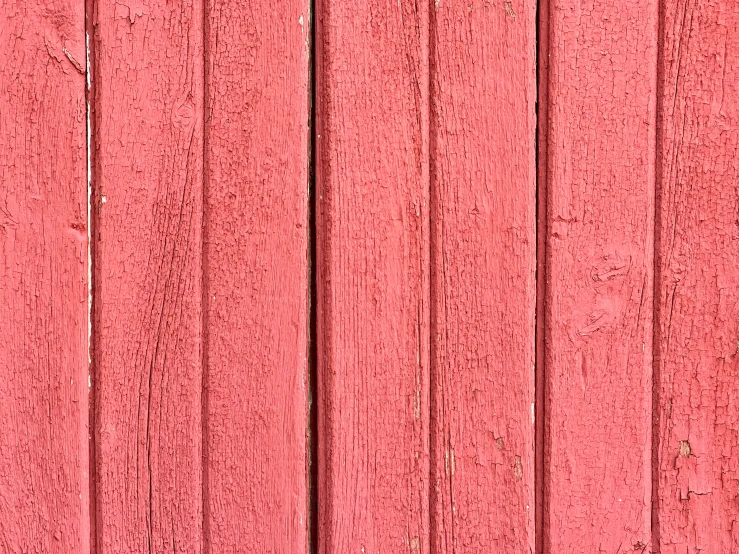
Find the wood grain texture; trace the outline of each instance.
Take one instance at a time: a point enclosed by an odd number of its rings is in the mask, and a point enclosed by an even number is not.
[[[428,4],[387,0],[371,0],[363,3],[319,2],[317,8],[317,184],[318,330],[319,550],[322,554],[352,552],[429,552],[428,518],[429,442],[429,312],[428,33]]]
[[[127,3],[97,2],[94,14],[94,53],[95,151],[93,214],[96,221],[94,321],[95,360],[96,536],[96,552],[202,552],[201,407],[201,305],[203,109],[203,4],[187,0],[171,2],[153,0]]]
[[[87,201],[85,126],[85,88],[84,3],[61,1],[34,2],[11,0],[2,5],[0,25],[0,551],[8,554],[89,552],[88,428]]]
[[[310,19],[308,0],[253,1],[229,0],[207,3],[206,189],[205,193],[206,403],[206,535],[211,553],[306,553],[308,516],[306,439],[308,428],[307,322],[308,296],[308,95]]]
[[[551,553],[644,550],[650,542],[651,506],[651,451],[654,182],[657,40],[657,1],[554,0],[549,3],[548,134],[548,217],[546,316],[546,444],[544,548]]]
[[[739,387],[739,272],[736,265],[739,252],[739,198],[737,194],[739,131],[739,7],[735,2],[720,0],[698,3],[691,0],[664,0],[663,9],[659,143],[658,284],[659,481],[658,510],[659,525],[654,551],[666,554],[693,552],[736,552],[739,548],[739,415],[735,409]]]
[[[433,460],[432,547],[434,552],[534,552],[534,399],[536,228],[535,102],[536,98],[536,2],[525,0],[462,3],[441,0],[432,14],[431,102],[432,286],[431,352],[432,366],[431,415]]]

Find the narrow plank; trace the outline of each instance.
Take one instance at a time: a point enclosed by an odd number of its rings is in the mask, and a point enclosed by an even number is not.
[[[429,446],[429,366],[428,69],[428,3],[415,4],[393,0],[371,0],[363,3],[319,2],[317,8],[317,199],[317,267],[319,498],[319,552],[324,554],[350,552],[429,552],[428,516]]]
[[[50,0],[42,3],[12,0],[4,3],[0,17],[0,237],[0,451],[0,551],[11,554],[89,552],[88,416],[87,187],[86,179],[84,3]]]
[[[97,552],[202,552],[201,409],[201,278],[202,226],[203,4],[187,0],[172,2],[153,0],[127,3],[97,2],[94,17],[94,56],[95,152],[93,214],[96,221],[93,330],[95,349],[96,546]]]
[[[495,552],[533,552],[535,547],[534,388],[536,279],[536,1],[516,0],[492,4],[484,0],[466,3],[441,0],[432,14],[431,119],[432,268],[431,343],[432,376],[431,403],[433,493],[432,504],[432,551],[442,553],[487,550]]]
[[[307,396],[308,208],[308,121],[310,13],[308,0],[251,1],[227,0],[207,3],[206,102],[205,281],[206,414],[205,525],[210,552],[264,552],[306,553],[308,516],[306,443],[308,416]]]
[[[546,316],[546,389],[544,549],[549,553],[644,550],[650,542],[651,508],[651,451],[654,182],[657,40],[657,0],[586,0],[554,0],[549,3],[548,174],[548,218]]]
[[[659,525],[655,538],[656,550],[664,554],[691,552],[736,552],[739,548],[737,489],[739,485],[739,418],[735,405],[739,384],[739,295],[737,195],[739,132],[739,34],[739,5],[728,0],[699,3],[689,0],[666,0],[663,4],[661,83],[658,173],[659,183],[658,240],[658,390],[659,440],[658,447],[659,488],[657,510]]]

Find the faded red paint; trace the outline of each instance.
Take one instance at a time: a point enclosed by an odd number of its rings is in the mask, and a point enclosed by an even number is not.
[[[733,552],[739,545],[739,434],[735,409],[739,328],[737,190],[739,8],[728,0],[582,0],[524,0],[316,2],[317,42],[312,46],[309,0],[89,2],[91,113],[93,310],[88,314],[85,124],[84,2],[31,4],[13,0],[0,18],[0,552],[75,554],[134,552],[448,553]],[[315,214],[309,209],[310,105],[315,105]],[[88,367],[88,317],[92,317],[92,368]],[[315,225],[315,267],[310,267],[311,225]],[[314,310],[317,335],[309,345],[310,310]],[[318,421],[310,428],[310,399],[318,404]],[[317,348],[317,367],[308,368],[309,347]],[[317,298],[309,309],[312,271]],[[313,49],[316,87],[309,85]]]
[[[316,187],[318,345],[319,553],[326,554],[393,552],[429,553],[429,312],[428,5],[384,0],[350,3],[320,0],[318,8]]]
[[[0,8],[0,552],[12,554],[30,552],[65,554],[89,551],[89,516],[87,308],[87,201],[85,141],[84,8],[81,3],[48,0],[43,6],[24,0],[9,0]]]
[[[97,2],[93,29],[94,135],[95,148],[93,213],[94,217],[94,359],[96,552],[102,554],[117,552],[202,552],[202,452],[201,448],[202,322],[202,270],[203,48],[202,3],[153,1],[146,3]]]
[[[545,318],[545,419],[543,544],[546,553],[643,551],[651,541],[652,290],[653,286],[654,188],[657,39],[657,0],[596,1],[550,0],[548,30],[547,208]]]
[[[739,414],[736,407],[739,382],[739,193],[737,189],[739,133],[739,5],[729,0],[722,0],[698,4],[691,1],[665,0],[663,9],[658,166],[659,200],[657,246],[658,271],[657,352],[657,472],[655,513],[657,525],[654,549],[662,554],[681,554],[685,552],[735,552],[739,550]]]
[[[307,347],[308,277],[308,73],[310,20],[307,0],[225,1],[207,3],[207,42],[206,57],[207,95],[205,133],[205,249],[204,262],[206,407],[205,462],[205,534],[210,553],[297,553],[306,551],[308,521],[306,436],[308,388]]]
[[[536,92],[535,1],[519,0],[486,8],[483,3],[469,5],[458,2],[440,2],[432,17],[431,227],[432,231],[432,407],[431,416],[433,464],[432,551],[440,553],[466,552],[484,544],[490,552],[528,552],[534,549],[534,353],[536,240],[535,107]]]

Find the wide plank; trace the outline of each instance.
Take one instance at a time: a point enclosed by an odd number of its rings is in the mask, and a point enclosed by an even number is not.
[[[382,0],[353,3],[323,1],[317,3],[316,78],[316,186],[318,373],[318,551],[324,554],[394,552],[429,553],[428,511],[429,507],[429,337],[428,4]]]
[[[735,523],[739,514],[739,415],[736,408],[739,386],[739,224],[737,213],[737,181],[739,177],[739,5],[729,0],[698,3],[691,0],[665,0],[662,4],[662,46],[659,114],[657,268],[657,401],[657,449],[658,489],[655,507],[655,551],[665,554],[692,552],[736,552],[739,548],[739,526]]]
[[[205,538],[210,552],[267,553],[307,553],[309,515],[307,493],[308,373],[307,363],[308,259],[308,159],[310,10],[308,0],[251,1],[228,0],[207,3],[206,37],[205,210],[204,294],[205,328]]]
[[[84,2],[8,0],[0,11],[0,551],[7,553],[86,553],[90,550],[88,402],[88,240],[87,213]]]
[[[128,3],[96,2],[91,36],[94,119],[92,139],[94,143],[92,216],[95,226],[93,258],[95,295],[93,307],[95,430],[96,552],[202,552],[202,397],[202,313],[201,308],[203,109],[203,4],[198,1],[148,0]]]
[[[431,227],[432,293],[431,314],[432,551],[446,553],[487,550],[494,552],[532,552],[535,544],[534,389],[536,275],[536,2],[530,0],[460,2],[441,0],[432,12],[431,57]]]
[[[651,539],[651,467],[653,259],[658,2],[654,0],[551,0],[548,12],[547,252],[545,390],[545,446],[543,536],[545,553],[645,550]]]

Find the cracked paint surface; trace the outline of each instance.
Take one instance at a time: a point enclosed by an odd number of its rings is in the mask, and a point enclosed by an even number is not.
[[[319,551],[323,554],[351,552],[429,552],[428,510],[429,504],[429,312],[428,7],[425,3],[378,0],[356,3],[325,1],[318,2],[316,69],[317,87],[316,225],[317,229],[319,449]]]
[[[128,2],[98,2],[92,15],[91,56],[93,83],[93,194],[91,207],[93,223],[94,292],[93,310],[96,482],[96,548],[101,552],[202,552],[202,453],[201,449],[202,315],[203,79],[203,3],[189,0],[174,2],[135,0]]]
[[[317,540],[321,554],[408,552],[416,554],[500,551],[529,554],[539,542],[547,554],[582,552],[687,554],[734,552],[739,546],[739,369],[739,196],[738,192],[739,7],[729,0],[552,0],[546,4],[543,95],[535,105],[536,3],[526,0],[318,2],[318,41],[311,45],[311,6],[303,0],[258,1],[130,0],[90,3],[87,52],[83,3],[10,1],[0,17],[0,551],[10,553],[163,552],[309,552]],[[309,436],[308,354],[309,274],[317,270],[318,437]],[[310,49],[316,59],[316,220],[309,218]],[[318,439],[319,508],[310,504],[310,444]],[[542,171],[541,235],[535,234],[536,154]],[[317,268],[309,268],[309,228],[316,224]],[[534,340],[545,359],[534,391]],[[536,487],[543,487],[541,520],[534,517]],[[536,109],[544,140],[534,145]],[[536,300],[544,319],[534,337]]]
[[[536,93],[535,52],[536,3],[526,0],[501,2],[441,2],[433,14],[431,29],[431,187],[432,317],[431,340],[432,365],[431,414],[432,444],[432,552],[453,554],[478,551],[482,545],[491,552],[528,552],[534,548],[534,426],[532,407],[534,399],[534,331],[536,247],[535,102]]]
[[[308,46],[310,21],[302,15],[309,9],[307,0],[227,0],[207,3],[205,161],[205,250],[204,254],[205,412],[204,458],[206,540],[210,553],[305,553],[308,537],[309,508],[307,495],[308,351],[308,143]]]
[[[87,374],[87,252],[84,39],[84,5],[62,0],[39,3],[12,0],[3,3],[0,18],[0,551],[10,554],[88,552],[90,543],[89,498]]]
[[[656,423],[658,427],[656,501],[657,522],[655,552],[666,554],[735,552],[739,547],[739,417],[736,404],[739,393],[739,277],[739,195],[736,188],[739,175],[739,35],[739,6],[729,0],[670,0],[663,3],[661,90],[659,137],[658,286],[657,392],[659,401]]]
[[[655,130],[657,84],[657,0],[587,1],[554,0],[549,2],[548,71],[548,204],[546,316],[545,449],[543,535],[545,552],[553,553],[642,551],[651,540],[652,321]]]

